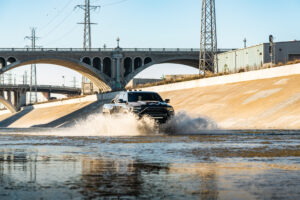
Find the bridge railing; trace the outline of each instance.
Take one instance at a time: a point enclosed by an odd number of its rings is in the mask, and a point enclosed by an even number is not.
[[[0,52],[110,52],[119,50],[121,49],[109,48],[93,48],[89,49],[81,48],[34,48],[36,49],[28,48],[0,48]],[[198,48],[121,48],[122,51],[133,52],[198,52],[201,50]],[[236,49],[218,49],[218,51],[224,52],[234,50]]]
[[[32,86],[33,88],[37,87],[38,88],[45,88],[54,89],[71,90],[79,90],[82,88],[78,87],[65,86],[51,85],[38,85],[36,86]],[[28,84],[0,84],[0,88],[28,88],[31,86]]]

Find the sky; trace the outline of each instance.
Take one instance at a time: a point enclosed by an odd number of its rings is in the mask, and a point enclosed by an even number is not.
[[[97,25],[92,26],[92,46],[98,48],[106,44],[107,47],[116,47],[116,38],[120,37],[120,47],[128,48],[199,48],[200,40],[201,0],[91,0],[92,4],[102,6],[99,10],[94,11],[91,18]],[[76,23],[83,21],[83,12],[80,8],[74,9],[76,5],[83,4],[85,0],[0,0],[0,21],[1,27],[0,48],[23,47],[31,43],[23,37],[30,35],[30,27],[36,27],[39,38],[37,44],[45,48],[50,47],[82,47],[83,39],[83,26]],[[299,24],[300,14],[300,0],[216,0],[216,5],[218,48],[241,48],[243,44],[243,39],[247,38],[248,46],[254,45],[268,41],[268,35],[273,34],[276,41],[288,41],[300,38],[300,28]],[[72,85],[74,75],[79,82],[80,78],[79,74],[65,68],[48,65],[38,65],[38,84],[61,84]],[[197,73],[197,70],[183,65],[165,64],[151,67],[138,75],[138,77],[157,78],[167,74]],[[24,70],[29,70],[28,66],[18,69],[13,72],[19,79]]]

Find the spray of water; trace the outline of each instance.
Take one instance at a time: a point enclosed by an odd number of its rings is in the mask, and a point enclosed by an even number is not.
[[[134,114],[126,114],[108,115],[104,115],[100,113],[93,114],[86,118],[79,121],[77,121],[75,125],[69,128],[54,128],[50,130],[48,129],[41,131],[32,131],[24,133],[27,135],[38,135],[61,136],[75,137],[96,136],[106,136],[110,137],[129,136],[155,135],[160,134],[197,134],[204,130],[215,129],[217,128],[216,124],[212,121],[206,118],[198,116],[199,117],[192,117],[184,112],[180,112],[165,124],[159,126],[154,120],[148,117],[143,117],[142,119],[138,119]]]
[[[142,119],[138,119],[134,114],[122,114],[112,115],[94,114],[85,119],[77,122],[76,125],[68,130],[69,134],[76,136],[76,135],[93,136],[136,136],[140,135],[153,134],[157,133],[157,128],[156,122],[152,119],[148,117],[143,117]]]
[[[162,131],[167,134],[199,134],[201,131],[206,130],[213,130],[218,129],[218,127],[216,123],[210,119],[205,117],[199,116],[193,117],[183,111],[177,113],[175,117],[168,121],[166,124],[162,125],[161,130]]]
[[[141,119],[137,119],[136,115],[130,114],[110,115],[106,116],[101,114],[95,114],[88,117],[87,119],[79,121],[74,127],[69,130],[69,134],[74,136],[78,135],[95,136],[128,136],[151,135],[160,133],[171,134],[196,134],[204,130],[217,129],[217,125],[211,120],[207,118],[199,116],[195,117],[191,116],[185,112],[180,112],[165,124],[159,126],[154,120],[148,117],[144,117]]]

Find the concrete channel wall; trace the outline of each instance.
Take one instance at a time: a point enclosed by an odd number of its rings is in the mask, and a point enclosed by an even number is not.
[[[300,64],[294,64],[296,65],[291,65],[279,67],[260,70],[241,73],[222,76],[203,79],[189,81],[170,84],[145,88],[141,88],[141,90],[146,91],[166,92],[179,90],[190,89],[200,87],[204,87],[218,85],[233,83],[263,79],[264,79],[300,74]],[[87,96],[79,98],[58,101],[28,106],[23,107],[22,110],[43,108],[60,106],[63,105],[73,104],[85,102],[89,102],[102,101],[107,102],[114,98],[119,92],[110,92],[112,93],[107,93]],[[9,112],[8,110],[0,111],[0,114],[4,114]]]
[[[147,91],[164,92],[180,90],[211,86],[218,85],[233,83],[249,81],[254,80],[266,79],[285,76],[294,75],[300,74],[300,64],[296,64],[294,65],[290,65],[273,68],[264,69],[255,71],[251,71],[242,73],[233,74],[222,76],[203,79],[194,80],[190,81],[176,83],[158,86],[143,88],[140,90]]]
[[[91,95],[79,98],[70,99],[58,101],[46,103],[23,107],[22,110],[31,109],[45,108],[50,107],[54,107],[64,105],[80,103],[87,102],[92,102],[101,101],[105,102],[109,101],[115,97],[119,92],[111,92],[113,93],[108,93]]]

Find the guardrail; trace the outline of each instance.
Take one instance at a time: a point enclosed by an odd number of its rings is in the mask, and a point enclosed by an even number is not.
[[[138,52],[198,52],[201,50],[198,48],[89,48],[91,49],[85,48],[35,48],[36,49],[28,48],[0,48],[0,52],[108,52],[117,51]],[[236,49],[218,49],[218,51],[224,52],[234,50]]]

